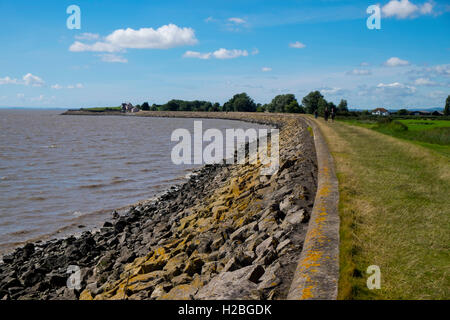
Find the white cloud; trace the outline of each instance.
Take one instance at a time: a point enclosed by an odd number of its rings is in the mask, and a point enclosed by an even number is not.
[[[393,82],[395,83],[383,84],[385,83],[380,83],[376,86],[378,89],[385,90],[389,90],[396,93],[401,94],[401,93],[410,94],[416,92],[416,88],[414,86],[410,86],[402,84],[398,82]]]
[[[74,52],[82,52],[86,51],[99,52],[113,52],[122,51],[123,49],[114,45],[110,43],[102,42],[97,42],[93,44],[85,44],[81,42],[77,41],[76,41],[69,47],[69,51]]]
[[[391,67],[404,66],[409,65],[409,62],[405,60],[403,60],[397,57],[391,57],[383,64],[386,66]]]
[[[78,40],[89,40],[87,41],[98,40],[100,38],[99,34],[87,33],[83,33],[74,37]]]
[[[248,54],[247,50],[243,50],[235,49],[230,50],[223,48],[221,48],[213,52],[208,52],[204,53],[193,51],[188,51],[184,53],[183,57],[186,58],[195,58],[202,59],[206,60],[211,58],[222,59],[230,59],[237,58],[243,56],[248,56]]]
[[[420,12],[423,14],[431,14],[433,9],[433,7],[432,3],[428,2],[426,3],[420,8]]]
[[[445,77],[449,77],[450,75],[450,64],[443,64],[441,65],[437,65],[429,67],[425,67],[409,71],[409,73],[416,77],[425,78],[431,78],[444,76]]]
[[[210,16],[204,20],[206,23],[215,21],[215,19],[211,16]]]
[[[450,76],[450,64],[445,64],[447,65],[438,65],[428,69],[431,71],[433,71],[440,75],[449,76]]]
[[[53,89],[54,89],[58,90],[64,88],[62,86],[58,84],[55,84],[50,87]]]
[[[79,83],[78,83],[74,85],[68,85],[67,88],[70,89],[75,89],[75,88],[79,89],[84,88],[83,84]]]
[[[241,50],[235,49],[229,50],[222,48],[220,48],[220,49],[214,52],[213,51],[213,56],[218,59],[229,59],[236,58],[242,56],[248,56],[248,52],[245,50]]]
[[[395,17],[399,19],[412,18],[416,17],[421,14],[431,14],[433,10],[433,6],[432,2],[427,2],[420,6],[414,4],[408,0],[392,0],[382,7],[382,12],[385,17]]]
[[[233,18],[230,18],[227,20],[236,24],[243,24],[247,22],[244,19],[235,17],[231,17]]]
[[[334,95],[343,93],[344,90],[340,88],[333,88],[328,87],[318,90],[323,94],[327,94]]]
[[[17,96],[17,98],[22,99],[26,96],[22,93],[18,93]]]
[[[104,62],[113,63],[127,63],[128,61],[127,59],[121,56],[114,54],[102,54],[98,56],[100,56],[102,61]]]
[[[437,83],[433,81],[432,81],[428,78],[419,78],[414,81],[415,86],[416,85],[423,86],[433,86],[437,85]]]
[[[208,59],[211,57],[211,53],[202,53],[194,51],[187,51],[183,56],[183,57],[188,58]]]
[[[254,49],[253,49],[251,53],[252,55],[256,55],[259,54],[259,50],[256,48]]]
[[[264,67],[260,70],[262,70],[262,72],[268,72],[272,71],[272,68],[268,67]]]
[[[369,66],[370,64],[366,62],[362,62],[361,61],[360,66]]]
[[[307,47],[306,46],[306,45],[298,41],[297,41],[293,43],[291,43],[290,42],[289,47],[294,48],[299,48],[299,49]]]
[[[195,31],[191,28],[181,28],[173,24],[171,24],[162,26],[157,29],[149,28],[143,28],[136,30],[129,28],[116,30],[104,38],[104,41],[96,42],[93,44],[87,44],[77,41],[70,46],[69,50],[75,52],[89,51],[100,52],[115,52],[122,51],[126,49],[167,49],[175,47],[196,44],[198,41],[195,36]]]
[[[18,83],[17,79],[13,79],[7,76],[8,77],[0,78],[0,85],[7,84],[18,84]]]
[[[354,70],[347,72],[347,74],[352,75],[370,75],[371,73],[371,71],[366,69],[354,69]]]
[[[45,83],[41,78],[30,73],[27,73],[23,78],[25,85],[30,85],[36,87],[40,87],[44,85]]]

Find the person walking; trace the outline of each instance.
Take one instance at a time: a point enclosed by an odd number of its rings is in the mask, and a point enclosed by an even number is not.
[[[329,116],[329,112],[328,108],[329,107],[325,108],[324,114],[324,118],[327,123]]]
[[[315,109],[314,114],[315,119],[319,118],[318,117],[318,111],[316,110]]]
[[[336,115],[336,108],[333,106],[331,110],[331,117],[333,123]]]

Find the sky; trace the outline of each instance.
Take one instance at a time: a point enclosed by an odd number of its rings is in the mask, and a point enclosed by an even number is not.
[[[320,90],[327,100],[337,103],[344,98],[352,109],[370,109],[381,107],[390,109],[443,107],[450,90],[450,0],[390,0],[378,1],[296,0],[158,1],[56,0],[52,1],[0,0],[0,107],[65,108],[116,106],[123,102],[161,104],[171,99],[202,100],[223,103],[237,93],[246,92],[258,103],[268,103],[277,94],[294,93],[299,101],[311,90]],[[368,29],[367,22],[373,12],[367,13],[367,7],[377,4],[380,11],[380,29]],[[73,11],[66,12],[71,4],[80,8],[80,19],[73,19]]]

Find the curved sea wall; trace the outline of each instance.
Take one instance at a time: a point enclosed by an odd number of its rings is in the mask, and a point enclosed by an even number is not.
[[[297,294],[292,295],[292,285],[302,272],[298,267],[315,203],[317,180],[317,161],[312,130],[301,116],[280,114],[169,112],[141,112],[129,116],[150,116],[233,119],[274,125],[279,128],[280,169],[272,176],[260,175],[261,164],[207,165],[193,174],[187,182],[172,188],[154,200],[143,202],[122,216],[116,215],[97,232],[85,232],[78,238],[73,237],[42,243],[29,244],[2,258],[4,263],[0,265],[0,298],[9,299],[237,299],[282,299],[303,297]],[[77,287],[67,286],[69,265],[79,267]],[[65,114],[86,114],[73,111]]]

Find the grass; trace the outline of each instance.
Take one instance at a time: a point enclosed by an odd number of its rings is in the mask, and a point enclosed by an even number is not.
[[[340,201],[339,208],[341,224],[339,299],[450,299],[450,196],[450,161],[447,157],[410,141],[399,139],[377,132],[373,129],[365,128],[366,124],[355,126],[342,122],[326,123],[321,119],[317,121],[326,138],[335,161],[339,183]],[[368,290],[366,283],[367,277],[366,270],[369,265],[378,265],[381,270],[381,290]]]
[[[410,141],[416,144],[433,150],[450,158],[450,120],[438,120],[418,119],[396,120],[389,122],[369,120],[346,120],[345,118],[344,122],[354,125],[367,128],[398,138]],[[380,118],[380,120],[387,119],[385,118]]]

